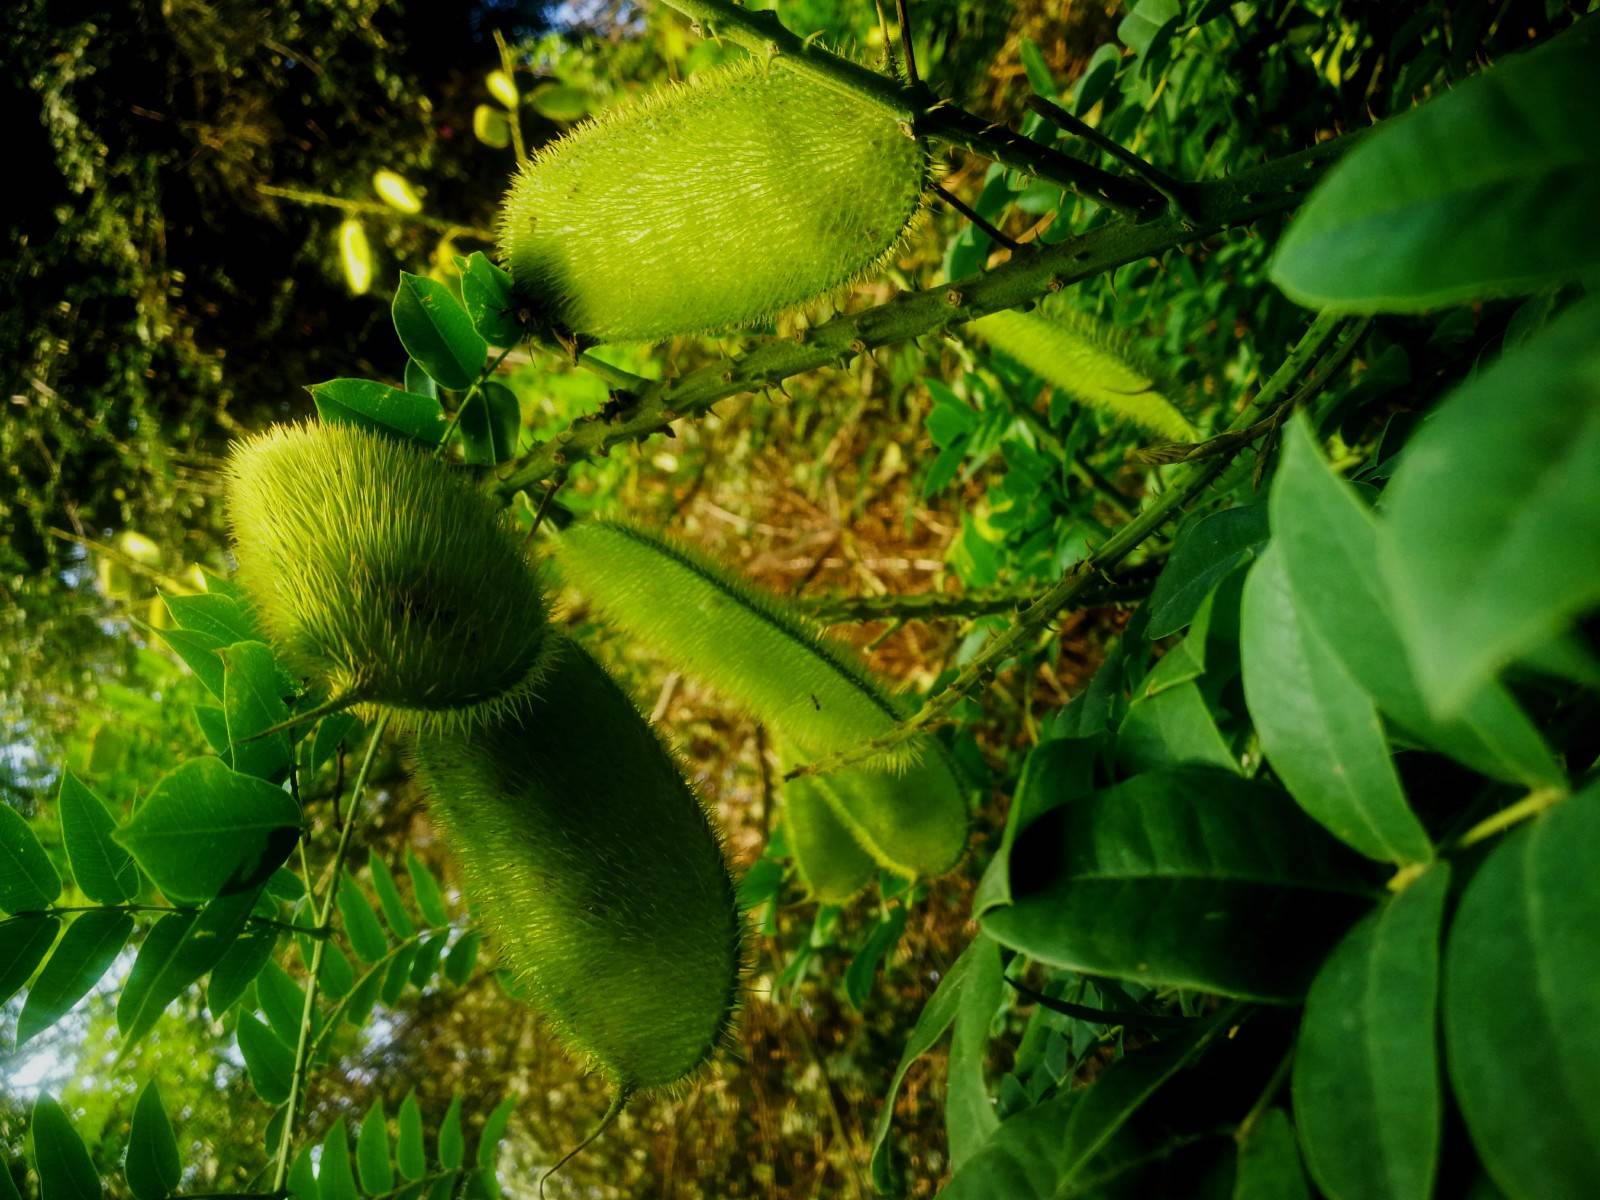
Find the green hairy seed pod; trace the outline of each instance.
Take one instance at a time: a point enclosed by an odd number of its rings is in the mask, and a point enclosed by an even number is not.
[[[741,971],[741,919],[718,837],[700,803],[631,701],[581,647],[562,640],[535,699],[460,737],[424,732],[415,747],[415,765],[431,807],[501,956],[527,994],[573,1052],[603,1070],[623,1095],[680,1082],[706,1060],[731,1024]]]
[[[600,341],[639,341],[746,326],[838,290],[875,269],[891,255],[921,208],[928,163],[924,146],[906,135],[894,110],[832,88],[783,65],[749,61],[705,73],[686,86],[674,85],[606,113],[541,150],[514,180],[500,217],[500,250],[520,296],[543,317]]]
[[[872,881],[876,864],[838,817],[831,802],[824,794],[816,777],[801,777],[788,782],[783,788],[784,822],[790,850],[800,876],[814,898],[826,904],[843,904]]]
[[[1157,388],[1155,373],[1136,355],[1128,338],[1113,328],[1073,309],[1058,298],[1050,298],[1032,312],[1000,311],[970,323],[968,329],[1083,405],[1111,414],[1159,436],[1177,441],[1193,440],[1196,431],[1182,414]]]
[[[225,473],[227,504],[239,577],[263,626],[288,665],[340,702],[384,706],[421,721],[467,724],[528,692],[537,681],[548,638],[544,600],[516,539],[489,498],[477,490],[465,474],[407,443],[347,424],[283,424],[233,446]]]
[[[848,646],[826,637],[800,613],[687,548],[631,525],[585,521],[568,528],[556,541],[555,557],[565,577],[618,627],[645,641],[685,671],[700,678],[772,728],[799,755],[816,756],[848,748],[893,728],[905,714]],[[936,876],[952,868],[964,848],[968,829],[967,803],[953,767],[936,739],[915,740],[907,757],[830,778],[824,792],[837,813],[876,862],[908,876]]]

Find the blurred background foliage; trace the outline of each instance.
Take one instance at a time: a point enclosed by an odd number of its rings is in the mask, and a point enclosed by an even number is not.
[[[0,393],[0,797],[30,816],[70,766],[123,808],[200,740],[197,684],[148,631],[167,619],[156,595],[196,590],[196,566],[228,571],[215,470],[232,435],[312,412],[304,385],[340,375],[398,379],[404,360],[389,327],[387,295],[400,268],[456,283],[453,255],[491,249],[494,214],[521,141],[535,148],[590,113],[737,53],[694,36],[675,13],[624,3],[511,4],[20,0],[8,6],[3,94],[11,147]],[[1018,365],[960,336],[893,348],[793,382],[784,394],[739,397],[668,438],[575,470],[565,505],[665,522],[777,591],[798,595],[1016,588],[1056,577],[1145,486],[1147,471],[1127,456],[1144,439],[1058,397]],[[765,885],[759,961],[735,1056],[726,1056],[682,1098],[641,1101],[569,1173],[570,1195],[743,1197],[863,1196],[870,1125],[921,1004],[964,943],[969,897],[1023,754],[1045,718],[1080,689],[1124,618],[1109,607],[1067,616],[1047,650],[960,710],[959,756],[989,783],[968,865],[927,889],[860,1009],[845,974],[881,915],[875,896],[821,912],[781,881]],[[1026,97],[1047,94],[1180,177],[1215,177],[1396,111],[1546,29],[1564,6],[1542,0],[1217,2],[1213,0],[912,0],[919,65],[940,92],[1038,133]],[[518,1098],[500,1174],[514,1196],[602,1110],[604,1089],[555,1050],[530,1012],[491,985],[488,958],[464,984],[405,998],[350,1041],[311,1093],[308,1130],[417,1090],[431,1130],[458,1089],[471,1127],[507,1095]],[[242,1189],[261,1166],[267,1109],[253,1099],[230,1037],[189,997],[117,1071],[105,995],[12,1055],[16,1001],[0,1015],[0,1155],[17,1162],[25,1111],[40,1088],[63,1097],[105,1169],[123,1145],[138,1078],[160,1077],[192,1170],[186,1191]],[[1161,367],[1168,394],[1202,430],[1212,427],[1290,341],[1299,315],[1264,279],[1270,222],[1083,284],[1073,302],[1133,335]],[[568,617],[623,669],[726,823],[737,869],[770,850],[773,773],[761,731],[572,610]],[[1404,421],[1409,386],[1444,382],[1469,366],[1474,328],[1506,314],[1459,309],[1448,322],[1379,321],[1358,364],[1363,412],[1385,398]],[[1014,239],[1054,241],[1106,218],[1057,190],[957,156],[943,182]],[[923,691],[978,650],[1003,616],[862,623],[843,628],[903,685]],[[855,309],[1011,255],[939,204],[889,276],[836,303]],[[515,349],[502,376],[520,398],[525,444],[604,404],[604,384],[550,356]],[[896,1104],[913,1195],[932,1195],[943,1176],[939,1054],[914,1068]],[[389,762],[363,844],[394,866],[407,848],[450,877],[400,763]],[[881,64],[885,42],[870,0],[778,0],[784,22]],[[717,353],[716,339],[684,339],[650,350],[617,348],[616,360],[646,376]],[[1064,1072],[1095,1063],[1094,1044],[1074,1045]],[[784,318],[784,331],[829,315],[816,309]]]

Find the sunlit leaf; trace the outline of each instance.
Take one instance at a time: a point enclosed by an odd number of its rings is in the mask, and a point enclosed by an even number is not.
[[[130,855],[113,838],[116,822],[100,797],[68,771],[63,771],[58,797],[58,808],[65,847],[75,883],[90,900],[106,904],[120,904],[136,898],[139,886],[139,872]]]
[[[364,295],[370,288],[373,272],[371,250],[364,226],[358,218],[348,217],[340,224],[339,235],[340,258],[348,288],[353,295]]]
[[[412,881],[413,893],[418,910],[430,927],[438,928],[449,924],[449,915],[437,880],[425,864],[408,848],[406,852],[407,871]]]
[[[322,421],[348,423],[416,441],[428,446],[436,446],[442,438],[447,426],[444,410],[435,398],[393,388],[373,380],[341,378],[308,387]]]
[[[73,921],[31,988],[17,1023],[16,1044],[21,1045],[59,1020],[81,1000],[109,969],[133,930],[133,918],[128,913],[115,910],[103,910],[83,914]]]
[[[393,322],[401,342],[412,359],[443,387],[460,390],[469,388],[487,360],[487,344],[475,329],[466,311],[444,285],[428,277],[402,272],[392,305]]]
[[[0,911],[13,913],[42,909],[50,905],[61,892],[60,877],[26,820],[10,804],[0,803]]]
[[[378,169],[372,177],[372,188],[384,202],[404,213],[413,214],[420,212],[422,208],[422,203],[415,190],[406,178],[389,169]]]

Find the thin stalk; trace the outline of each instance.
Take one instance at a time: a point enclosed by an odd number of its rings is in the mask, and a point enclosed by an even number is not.
[[[324,936],[315,939],[307,979],[289,1095],[284,1111],[283,1126],[274,1166],[272,1192],[283,1192],[289,1168],[289,1159],[297,1110],[303,1095],[309,1061],[310,1035],[315,1013],[320,977],[328,939]],[[317,928],[328,931],[342,869],[376,752],[388,724],[388,713],[383,713],[376,721],[368,747],[354,784],[351,800],[339,836],[327,886],[317,917]]]
[[[1195,1028],[1196,1018],[1101,1009],[1048,996],[1008,976],[1004,981],[1024,998],[1053,1012],[1087,1022],[1105,1025],[1122,1025],[1148,1029]]]
[[[934,592],[861,596],[815,596],[798,598],[796,604],[814,618],[825,623],[889,620],[927,620],[953,618],[967,618],[1006,613],[1031,606],[1047,592],[1048,585],[1024,588],[990,589],[964,593]],[[1081,599],[1081,607],[1120,604],[1144,599],[1150,589],[1150,580],[1120,579],[1091,588]]]
[[[933,191],[951,207],[997,244],[1015,253],[1022,251],[1023,246],[1010,237],[968,205],[958,196],[936,182],[931,185]]]
[[[1036,94],[1028,99],[1027,104],[1032,111],[1066,131],[1087,141],[1131,170],[1181,212],[1187,211],[1186,186],[1174,178],[1058,105]]]
[[[460,416],[468,404],[477,396],[481,394],[486,383],[491,380],[501,364],[514,348],[506,347],[491,361],[486,361],[454,412],[450,414],[446,429],[434,451],[436,457],[443,455],[460,423]]]
[[[57,915],[110,911],[137,913],[186,914],[195,915],[202,911],[196,906],[174,906],[128,903],[124,904],[60,906],[54,905],[44,909],[14,914],[16,916]],[[247,918],[247,923],[263,927],[269,927],[314,937],[325,936],[320,930],[269,917],[254,914]]]
[[[1454,852],[1470,847],[1543,812],[1566,796],[1567,792],[1554,788],[1540,788],[1532,791],[1521,800],[1478,822],[1462,834],[1450,849]]]
[[[581,420],[511,463],[496,489],[506,499],[565,467],[667,429],[677,419],[702,414],[726,396],[779,386],[786,378],[823,367],[843,365],[872,349],[943,331],[997,311],[1025,306],[1079,281],[1293,207],[1332,161],[1355,141],[1351,134],[1215,182],[1194,185],[1195,225],[1173,215],[1144,223],[1119,220],[959,282],[910,293],[858,313],[838,316],[810,330],[800,339],[764,338],[739,358],[720,360],[681,376],[642,384],[630,412],[614,421]]]
[[[927,699],[919,710],[886,733],[849,748],[793,768],[785,778],[834,772],[846,766],[885,756],[928,729],[945,722],[958,703],[975,689],[991,683],[1001,663],[1018,655],[1064,608],[1080,601],[1101,575],[1115,566],[1170,519],[1210,488],[1230,460],[1220,456],[1186,469],[1142,513],[1120,529],[1097,550],[1077,562],[1006,630],[995,638],[940,691]],[[1340,328],[1341,318],[1320,314],[1246,410],[1237,416],[1233,424],[1241,429],[1253,423],[1261,412],[1269,411],[1308,369]]]
[[[298,188],[259,184],[256,190],[261,194],[308,206],[327,207],[357,214],[372,216],[414,224],[453,236],[464,234],[479,240],[492,243],[497,240],[494,231],[459,222],[454,222],[417,213],[406,213],[382,202],[353,200]]]

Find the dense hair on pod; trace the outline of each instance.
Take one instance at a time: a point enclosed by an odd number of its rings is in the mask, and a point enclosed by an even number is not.
[[[581,647],[562,639],[535,699],[460,737],[425,731],[416,742],[415,764],[431,808],[505,964],[568,1046],[625,1091],[673,1086],[703,1063],[729,1028],[742,972],[741,918],[718,836],[703,807],[632,702]]]
[[[842,904],[872,881],[876,863],[840,819],[814,777],[800,777],[788,782],[783,789],[783,820],[790,852],[800,876],[812,897],[825,904]]]
[[[629,524],[581,521],[555,539],[555,559],[562,572],[611,622],[649,644],[683,670],[700,678],[773,729],[800,756],[841,751],[895,728],[903,711],[849,646],[824,636],[818,627],[795,609],[679,543]],[[927,876],[944,873],[959,859],[969,830],[966,800],[953,766],[935,739],[920,738],[898,759],[829,777],[823,791],[860,843],[882,865],[905,874]]]
[[[602,341],[639,341],[743,327],[838,290],[882,266],[901,242],[921,208],[929,168],[925,147],[905,133],[894,110],[861,96],[834,89],[782,64],[746,60],[611,110],[542,149],[515,178],[500,218],[500,250],[520,296],[548,320]]]
[[[491,501],[461,472],[407,442],[348,424],[283,424],[233,446],[226,470],[228,512],[241,581],[268,635],[293,669],[311,678],[332,697],[399,710],[420,719],[455,725],[471,722],[526,693],[536,682],[549,635],[542,593],[513,535]]]
[[[1057,296],[1045,300],[1033,312],[999,311],[970,323],[968,329],[1083,405],[1103,411],[1171,440],[1192,440],[1196,431],[1184,416],[1158,389],[1155,371],[1142,358],[1124,333],[1075,309]]]

